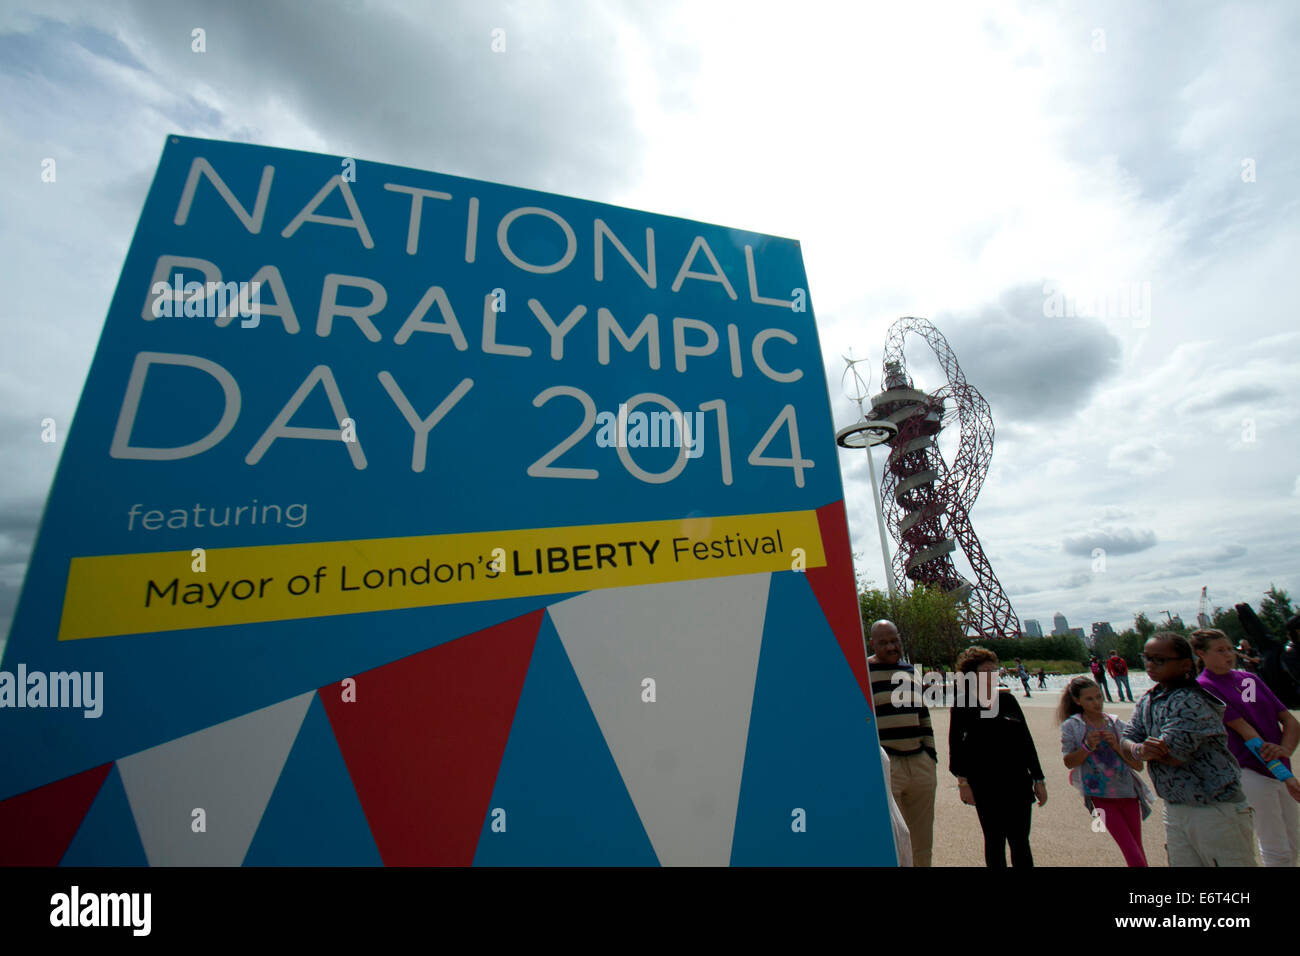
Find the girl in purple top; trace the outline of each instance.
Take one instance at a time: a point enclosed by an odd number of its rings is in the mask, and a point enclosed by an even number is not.
[[[1227,704],[1223,719],[1228,731],[1228,746],[1242,767],[1242,787],[1255,813],[1255,825],[1264,866],[1296,866],[1300,848],[1300,779],[1290,774],[1290,758],[1300,741],[1300,725],[1258,675],[1245,670],[1233,670],[1236,654],[1227,635],[1216,628],[1193,631],[1190,641],[1202,670],[1197,682]]]
[[[1070,681],[1062,695],[1057,714],[1061,727],[1061,742],[1064,765],[1071,770],[1071,782],[1083,792],[1086,807],[1114,839],[1130,867],[1148,867],[1141,837],[1141,821],[1150,814],[1151,796],[1135,772],[1143,769],[1143,762],[1128,755],[1118,744],[1125,727],[1120,719],[1105,713],[1101,687],[1088,677],[1076,677]]]

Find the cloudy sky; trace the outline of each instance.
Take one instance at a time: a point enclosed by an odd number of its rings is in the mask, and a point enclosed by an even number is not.
[[[838,424],[857,416],[839,387],[845,352],[869,359],[875,386],[886,329],[900,315],[928,316],[949,339],[969,379],[991,403],[997,434],[992,467],[972,520],[1020,618],[1129,622],[1137,609],[1193,616],[1202,584],[1215,604],[1257,599],[1270,582],[1300,593],[1300,200],[1300,8],[1292,3],[1131,3],[953,4],[527,2],[66,2],[17,0],[0,8],[0,318],[7,344],[0,354],[0,636],[6,634],[60,446],[40,442],[41,419],[70,420],[166,133],[238,140],[425,168],[801,239]],[[884,584],[864,453],[841,452],[851,526],[864,577]],[[906,353],[918,386],[939,387],[937,368],[919,343]],[[42,159],[56,158],[57,182],[41,182]],[[206,51],[192,50],[193,29],[205,30]]]

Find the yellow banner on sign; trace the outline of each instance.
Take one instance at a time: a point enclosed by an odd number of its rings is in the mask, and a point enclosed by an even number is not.
[[[825,559],[815,510],[632,523],[216,549],[205,552],[206,570],[195,573],[189,551],[72,558],[58,639],[67,640],[318,617],[569,592],[825,566]]]

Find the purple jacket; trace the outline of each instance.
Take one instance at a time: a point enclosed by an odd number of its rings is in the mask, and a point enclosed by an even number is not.
[[[1198,678],[1198,683],[1225,702],[1224,722],[1244,718],[1255,728],[1265,742],[1280,744],[1283,737],[1277,715],[1286,709],[1258,675],[1242,670],[1234,670],[1226,675],[1217,675],[1206,669]],[[1242,767],[1273,779],[1272,774],[1245,745],[1244,738],[1228,727],[1228,747]],[[1283,763],[1290,769],[1290,760],[1283,759]]]

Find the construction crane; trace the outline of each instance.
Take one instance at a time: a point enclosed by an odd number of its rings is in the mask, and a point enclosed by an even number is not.
[[[1199,628],[1209,628],[1211,625],[1211,620],[1208,614],[1208,602],[1207,587],[1203,585],[1201,592],[1197,620]]]

